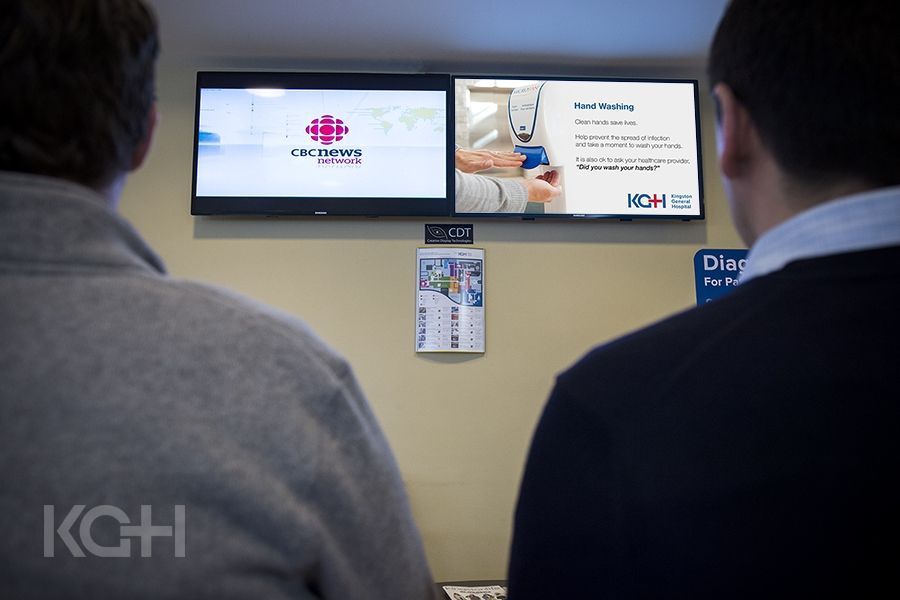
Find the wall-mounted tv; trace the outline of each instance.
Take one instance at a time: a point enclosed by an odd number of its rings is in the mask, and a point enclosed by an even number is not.
[[[433,74],[381,74],[254,72],[198,72],[197,77],[191,214],[415,216],[450,215],[449,199],[452,193],[451,136],[448,125],[451,102],[450,76]]]
[[[455,216],[502,216],[564,218],[646,218],[691,220],[704,218],[697,80],[566,78],[520,79],[458,75],[453,77],[455,100],[455,144],[465,149],[520,153],[526,157],[520,166],[495,168],[480,172],[456,172]]]

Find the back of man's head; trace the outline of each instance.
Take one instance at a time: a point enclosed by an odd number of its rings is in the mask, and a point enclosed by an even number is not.
[[[819,185],[849,179],[877,187],[900,183],[900,40],[900,3],[870,0],[733,0],[727,9],[712,44],[708,68],[711,86],[724,82],[749,113],[763,141],[785,173],[799,181]]]
[[[104,186],[121,173],[131,169],[135,152],[146,137],[154,95],[154,63],[159,50],[155,16],[141,0],[4,0],[0,17],[0,169],[59,177],[93,187]]]

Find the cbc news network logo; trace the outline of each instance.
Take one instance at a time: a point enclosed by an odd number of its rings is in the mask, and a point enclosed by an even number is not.
[[[336,141],[341,141],[345,135],[349,132],[349,127],[345,125],[342,120],[331,115],[326,114],[312,120],[310,124],[306,127],[306,131],[313,140],[325,145],[330,145]]]

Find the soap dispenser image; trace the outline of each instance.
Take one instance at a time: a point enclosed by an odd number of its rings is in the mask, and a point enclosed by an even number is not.
[[[565,185],[566,167],[561,158],[565,154],[554,145],[567,141],[558,134],[563,129],[561,120],[566,113],[564,105],[567,101],[562,96],[558,82],[544,81],[516,88],[511,92],[508,103],[510,135],[515,145],[514,150],[527,156],[521,168],[532,171],[526,177],[535,177],[549,171],[558,171],[562,193],[546,205],[544,211],[548,213],[567,213]]]

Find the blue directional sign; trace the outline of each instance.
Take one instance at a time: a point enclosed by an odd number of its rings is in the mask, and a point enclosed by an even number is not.
[[[734,289],[739,283],[739,277],[744,267],[748,250],[742,249],[701,249],[694,256],[694,262],[697,304],[701,305],[725,295]]]

